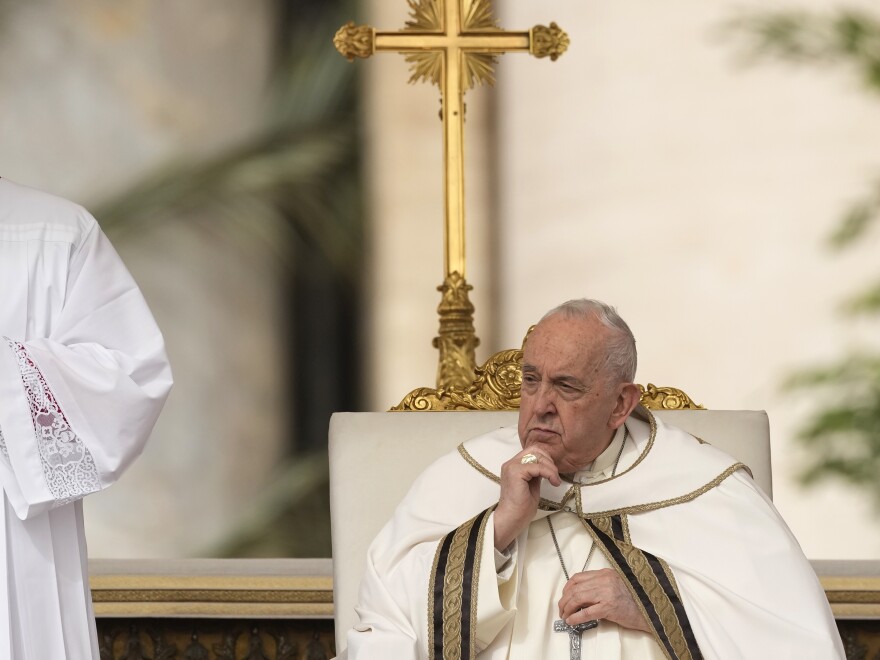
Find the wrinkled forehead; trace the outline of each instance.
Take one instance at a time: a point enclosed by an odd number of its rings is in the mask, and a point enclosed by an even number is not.
[[[569,319],[558,317],[552,317],[541,322],[528,337],[524,347],[524,366],[541,370],[561,370],[594,371],[603,360],[609,332],[607,328],[594,319]]]

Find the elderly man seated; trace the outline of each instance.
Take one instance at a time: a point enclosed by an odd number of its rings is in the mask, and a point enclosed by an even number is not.
[[[635,341],[627,325],[610,306],[590,299],[563,303],[544,316],[525,343],[518,429],[503,428],[467,442],[425,470],[370,548],[357,609],[360,621],[347,635],[349,660],[400,660],[420,658],[542,659],[763,658],[845,658],[842,645],[822,588],[792,534],[766,496],[754,485],[747,467],[703,441],[658,420],[638,404]]]

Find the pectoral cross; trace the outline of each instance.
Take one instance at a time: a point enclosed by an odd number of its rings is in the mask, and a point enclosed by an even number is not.
[[[464,115],[464,93],[476,84],[494,84],[494,66],[497,55],[507,52],[527,52],[536,57],[547,57],[555,61],[569,46],[569,37],[554,23],[519,32],[501,30],[493,17],[490,0],[408,0],[411,18],[402,31],[379,31],[367,25],[357,26],[351,22],[339,29],[333,41],[337,49],[345,58],[369,57],[376,52],[400,52],[412,66],[410,82],[427,81],[437,85],[441,92],[445,178],[445,281],[438,289],[444,294],[438,310],[440,317],[440,336],[433,341],[440,352],[437,387],[467,387],[474,378],[476,338],[473,325],[473,307],[466,292],[472,288],[465,280]]]
[[[570,660],[581,660],[581,649],[582,633],[587,630],[598,627],[599,623],[597,619],[581,623],[574,626],[566,624],[564,620],[558,620],[554,622],[554,632],[567,632],[570,637]]]

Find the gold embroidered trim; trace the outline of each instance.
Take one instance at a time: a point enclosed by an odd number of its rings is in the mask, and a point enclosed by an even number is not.
[[[717,477],[705,485],[687,494],[673,498],[652,503],[648,503],[588,514],[584,516],[591,520],[618,515],[637,513],[642,513],[680,504],[690,501],[716,487],[740,468],[748,470],[746,465],[738,462],[730,466]]]
[[[471,456],[462,443],[457,448],[459,453],[468,463],[482,474],[493,481],[500,484],[500,478],[485,468]]]
[[[583,517],[583,504],[581,488],[577,486],[571,486],[574,493],[576,512],[579,517]]]
[[[678,587],[673,573],[667,562],[663,560],[658,557],[657,558],[661,565],[675,593],[679,600],[682,600],[680,591]]]
[[[713,480],[701,487],[687,494],[670,499],[593,513],[585,516],[593,521],[597,518],[636,513],[643,513],[687,502],[696,498],[714,488],[739,469],[743,469],[752,477],[751,471],[745,463],[737,462],[729,467]],[[500,483],[500,479],[477,462],[461,444],[457,447],[460,455],[473,467],[496,483]],[[541,497],[539,504],[539,509],[549,511],[559,511],[571,497],[571,490],[563,497],[563,503],[558,503]],[[581,490],[573,485],[572,489]],[[581,487],[587,487],[594,484],[590,484]]]
[[[462,442],[457,449],[460,455],[473,467],[482,474],[496,483],[500,484],[500,478],[485,468],[471,456]],[[563,505],[542,497],[539,502],[539,508],[546,510],[556,511],[561,509]],[[571,497],[567,494],[564,501]]]
[[[560,509],[566,505],[570,499],[574,498],[578,501],[579,490],[576,486],[572,485],[566,492],[561,500],[559,504]],[[577,502],[575,506],[578,506]]]
[[[653,446],[656,438],[657,426],[655,417],[649,410],[644,409],[648,416],[648,420],[650,428],[649,437],[645,448],[633,464],[624,470],[605,479],[586,484],[577,485],[581,488],[590,487],[606,483],[612,480],[620,477],[632,470],[644,460]],[[459,453],[468,463],[482,474],[493,481],[500,484],[500,477],[495,474],[483,466],[467,451],[462,443],[457,448]],[[540,503],[545,504],[548,510],[558,510],[562,507],[553,501],[542,498]]]
[[[475,519],[472,519],[455,530],[448,555],[443,588],[443,660],[461,660],[461,626],[462,590],[468,538]]]
[[[712,444],[705,440],[692,434],[691,435],[701,444],[712,446]],[[744,470],[748,473],[750,477],[754,480],[754,476],[752,471],[750,467],[744,464],[742,466]]]
[[[609,536],[613,538],[613,531],[610,517],[603,517],[591,519],[594,524],[604,533]]]
[[[477,540],[474,551],[475,555],[472,573],[472,577],[471,610],[470,615],[471,619],[470,632],[470,660],[475,660],[477,647],[476,642],[477,616],[479,581],[483,545],[486,526],[490,517],[490,513],[495,510],[496,504],[488,509],[483,517],[478,534]]]
[[[592,528],[585,520],[581,519],[582,525],[593,540],[594,545],[598,547],[605,557],[610,566],[614,568],[629,591],[633,600],[643,616],[645,621],[650,622],[651,619],[641,599],[636,593],[634,588],[623,574],[622,570],[609,550],[604,543]],[[670,656],[665,646],[660,640],[658,634],[650,627],[657,643],[667,660],[676,660]]]
[[[663,590],[642,552],[628,542],[624,543],[616,540],[611,533],[610,517],[590,519],[601,531],[607,535],[623,555],[627,564],[634,574],[656,610],[665,634],[677,656],[670,656],[665,644],[661,640],[658,632],[651,626],[652,632],[659,647],[668,660],[692,660],[684,635],[672,604]],[[581,523],[605,557],[608,562],[620,576],[646,621],[650,623],[651,619],[641,599],[604,543],[586,521],[582,519]],[[669,575],[668,566],[660,559],[665,572]],[[676,587],[676,595],[680,596]]]
[[[648,409],[643,410],[648,416],[648,420],[650,428],[649,436],[645,448],[636,460],[626,469],[618,473],[612,475],[604,479],[595,481],[587,484],[580,484],[580,488],[589,488],[607,483],[626,474],[638,466],[647,456],[650,451],[653,447],[656,438],[657,426],[655,417]]]
[[[648,416],[648,420],[650,427],[649,437],[646,446],[634,463],[624,470],[607,478],[586,484],[579,484],[579,488],[587,488],[603,484],[620,477],[632,470],[644,460],[650,451],[654,444],[656,437],[657,426],[655,417],[649,410],[645,410]],[[500,484],[500,478],[483,466],[467,452],[462,443],[458,447],[458,451],[467,462],[485,476]]]
[[[631,545],[615,542],[647,595],[648,599],[654,606],[665,634],[673,649],[676,658],[683,660],[692,658],[678,618],[673,605],[641,551]]]
[[[435,599],[434,595],[436,587],[436,582],[438,573],[441,551],[447,535],[444,535],[440,540],[435,551],[434,558],[432,564],[431,576],[429,586],[428,609],[428,652],[426,657],[433,657],[434,653],[434,649],[435,637],[434,633],[435,629],[435,611],[434,607]]]
[[[468,541],[476,520],[481,517],[480,524],[474,547],[474,558],[470,591],[470,610],[467,614],[471,623],[469,637],[470,656],[467,660],[474,660],[476,653],[476,624],[479,575],[486,526],[494,505],[441,538],[440,542],[435,552],[429,584],[428,621],[428,657],[433,657],[435,641],[434,627],[435,623],[434,595],[440,562],[441,551],[447,537],[452,533],[452,537],[446,559],[443,582],[442,626],[443,632],[442,652],[444,660],[463,660],[461,656],[462,616],[462,604],[464,584],[464,569],[468,555]]]
[[[440,555],[445,536],[445,534],[440,540],[434,554],[429,582],[427,622],[428,637],[427,658],[433,657],[433,653],[435,637],[434,632],[435,627],[434,620],[435,613],[434,606],[435,599],[434,594],[436,587],[436,581]]]
[[[629,520],[627,515],[621,515],[621,521],[623,529],[624,539],[625,542],[631,544],[631,537],[629,527]]]

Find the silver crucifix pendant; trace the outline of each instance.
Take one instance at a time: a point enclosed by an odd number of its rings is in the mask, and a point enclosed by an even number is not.
[[[554,632],[568,632],[570,639],[570,660],[581,660],[581,636],[584,631],[597,627],[599,624],[598,620],[593,620],[585,622],[572,626],[566,624],[564,620],[556,620],[554,623]]]

